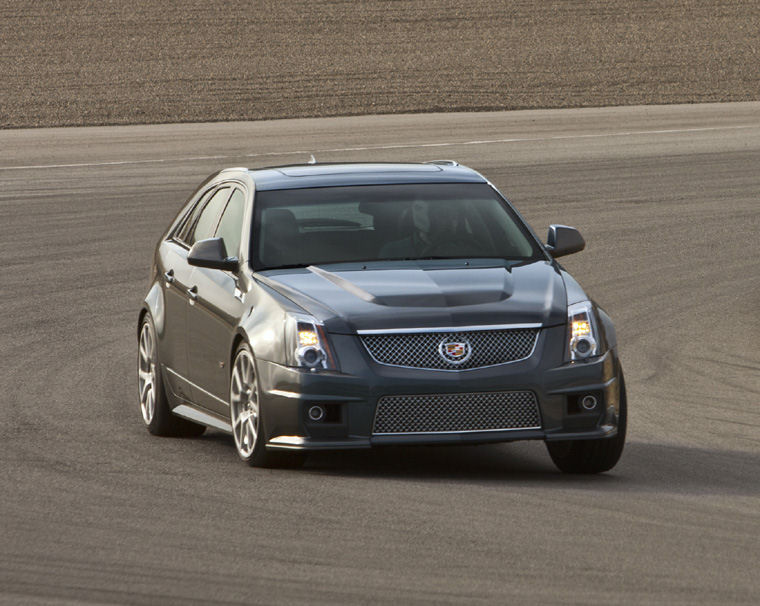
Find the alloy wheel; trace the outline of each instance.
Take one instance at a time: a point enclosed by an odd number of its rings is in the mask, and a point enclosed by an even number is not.
[[[156,386],[157,380],[156,365],[154,359],[154,352],[155,346],[153,334],[149,322],[143,322],[139,342],[138,367],[138,386],[139,390],[140,406],[144,422],[149,426],[155,414],[156,398]]]
[[[259,431],[259,407],[257,383],[252,355],[245,349],[241,349],[235,359],[232,372],[230,390],[230,407],[231,421],[236,447],[241,458],[248,459],[252,456],[256,445]]]

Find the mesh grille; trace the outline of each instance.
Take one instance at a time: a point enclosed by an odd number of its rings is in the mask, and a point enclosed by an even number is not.
[[[541,425],[537,402],[533,392],[527,391],[432,395],[385,396],[380,399],[377,405],[373,434],[456,432],[510,429],[538,429]]]
[[[529,356],[533,350],[538,334],[538,328],[518,329],[485,330],[461,332],[400,333],[396,334],[362,335],[362,341],[374,360],[383,364],[419,368],[452,370],[476,368],[521,360]],[[444,347],[446,343],[463,344],[465,350],[470,350],[458,360],[453,356],[447,356]]]

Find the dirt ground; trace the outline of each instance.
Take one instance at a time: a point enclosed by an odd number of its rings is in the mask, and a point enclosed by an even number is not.
[[[307,1],[181,0],[169,3],[158,0],[111,1],[99,0],[0,0],[0,127],[113,124],[254,119],[384,113],[753,100],[760,99],[760,3],[755,0],[717,1],[618,0],[566,1],[513,0]]]

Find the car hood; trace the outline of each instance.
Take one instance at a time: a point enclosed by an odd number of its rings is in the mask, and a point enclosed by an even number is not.
[[[358,330],[449,327],[528,323],[548,326],[566,322],[566,295],[564,283],[558,270],[548,260],[528,263],[480,267],[460,265],[456,267],[415,264],[391,267],[339,268],[328,266],[268,271],[258,275],[261,281],[291,300],[324,323],[329,332],[353,334]]]

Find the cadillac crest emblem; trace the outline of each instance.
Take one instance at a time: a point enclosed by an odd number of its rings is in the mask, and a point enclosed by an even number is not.
[[[470,358],[472,351],[470,343],[465,339],[460,340],[455,337],[447,337],[440,341],[438,349],[439,354],[447,363],[458,365],[464,363]]]

